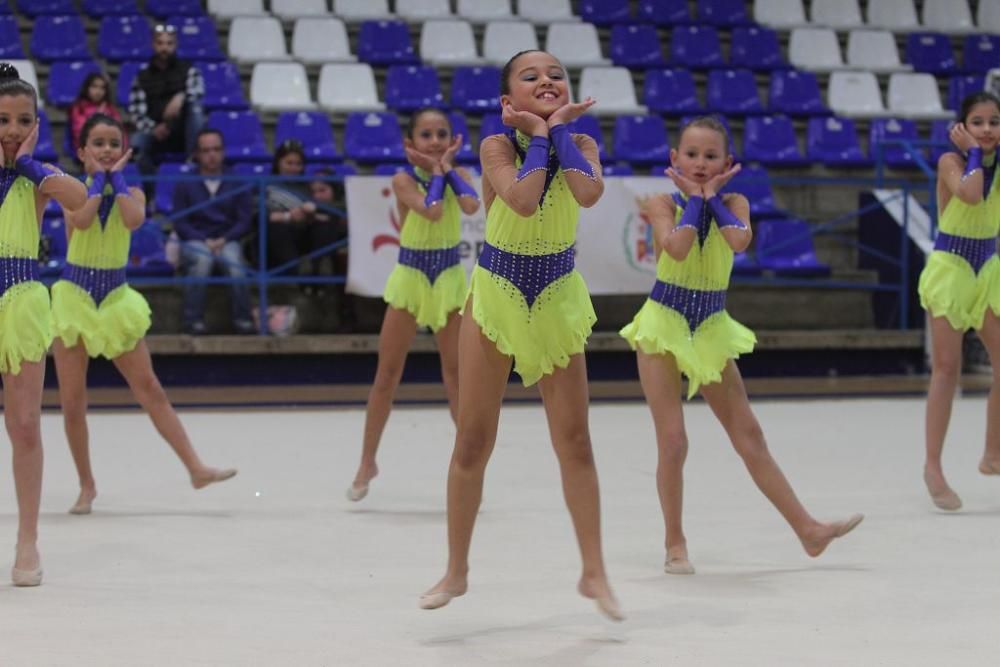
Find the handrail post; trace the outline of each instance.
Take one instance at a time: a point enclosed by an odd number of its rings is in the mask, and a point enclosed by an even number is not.
[[[269,278],[267,271],[267,221],[266,188],[261,176],[255,176],[258,186],[258,268],[257,281],[259,294],[258,301],[259,325],[259,335],[269,335],[268,297],[267,293]]]

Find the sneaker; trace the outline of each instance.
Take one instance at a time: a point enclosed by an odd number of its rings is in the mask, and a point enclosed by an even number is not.
[[[206,324],[202,321],[199,320],[184,324],[183,330],[185,334],[195,336],[205,335],[207,331]]]
[[[254,335],[258,333],[257,327],[255,327],[253,322],[249,320],[236,320],[234,323],[235,332],[239,335]]]

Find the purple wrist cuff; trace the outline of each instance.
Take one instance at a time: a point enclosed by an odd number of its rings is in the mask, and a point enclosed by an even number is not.
[[[117,195],[130,196],[129,187],[125,179],[123,172],[119,171],[110,172],[109,180],[112,186],[114,194]]]
[[[596,178],[592,165],[588,162],[573,140],[572,135],[563,123],[550,128],[550,136],[563,171],[576,171],[592,179]]]
[[[472,185],[465,181],[457,171],[453,169],[446,173],[445,178],[448,184],[456,195],[460,197],[470,197],[478,201],[478,195]]]
[[[966,167],[961,179],[964,180],[972,175],[977,170],[982,168],[982,163],[983,151],[979,146],[969,149],[968,154]]]
[[[708,199],[708,205],[713,216],[719,228],[738,228],[743,230],[747,230],[747,225],[730,211],[723,202],[721,197],[717,194]]]
[[[545,137],[533,136],[530,142],[523,161],[522,166],[517,175],[516,181],[520,181],[536,171],[547,171],[548,157],[550,143],[548,138]]]
[[[94,174],[87,192],[88,198],[93,197],[101,197],[103,196],[106,183],[106,172],[101,171]]]
[[[680,220],[675,227],[674,232],[686,227],[699,232],[701,227],[702,213],[704,203],[704,199],[699,196],[691,196],[684,207],[684,211]]]
[[[39,188],[43,181],[50,176],[57,175],[62,175],[62,171],[51,172],[45,169],[44,165],[29,155],[23,155],[15,161],[15,170],[21,175],[29,179]]]
[[[429,208],[435,204],[443,200],[445,184],[445,179],[443,175],[436,174],[432,176],[424,201],[425,207]]]

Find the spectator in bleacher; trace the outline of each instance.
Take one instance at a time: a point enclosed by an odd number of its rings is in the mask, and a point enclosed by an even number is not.
[[[158,25],[155,29],[153,41],[154,54],[146,68],[140,70],[133,83],[129,99],[129,112],[136,127],[131,143],[138,156],[138,165],[142,174],[149,175],[153,173],[161,155],[169,153],[191,154],[194,149],[195,140],[203,123],[203,113],[201,102],[204,92],[204,82],[200,72],[192,63],[176,58],[177,41],[176,28],[171,25]]]
[[[108,78],[102,73],[95,72],[86,77],[74,102],[71,106],[68,113],[72,145],[75,148],[79,147],[80,132],[87,119],[95,113],[101,113],[121,122],[121,115],[111,97],[111,87]]]
[[[253,196],[249,186],[234,180],[222,180],[228,172],[224,167],[224,146],[222,134],[216,130],[204,129],[197,134],[194,155],[202,181],[178,181],[173,194],[173,211],[182,213],[174,221],[175,229],[181,241],[181,273],[187,277],[207,278],[217,265],[232,278],[243,278],[246,274],[246,264],[240,243],[251,231],[254,208]],[[195,336],[207,333],[204,319],[205,284],[190,284],[185,287],[183,322],[185,332]],[[249,287],[245,284],[232,284],[231,289],[233,323],[237,334],[251,334],[256,332],[251,318]],[[182,212],[196,206],[201,207],[189,213]]]

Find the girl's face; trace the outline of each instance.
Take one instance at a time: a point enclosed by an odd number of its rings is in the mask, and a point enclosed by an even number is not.
[[[988,101],[976,104],[971,108],[964,121],[966,128],[977,141],[982,149],[987,152],[995,150],[1000,139],[1000,110],[994,102]]]
[[[334,192],[331,184],[324,181],[315,181],[310,184],[311,196],[316,201],[328,203],[334,201]]]
[[[510,94],[501,96],[501,102],[511,104],[514,110],[529,112],[545,119],[555,111],[569,102],[569,91],[566,73],[561,63],[549,53],[538,51],[525,54],[516,59],[511,68],[510,78],[508,82]]]
[[[87,90],[87,95],[90,101],[96,104],[104,102],[107,96],[107,83],[102,78],[98,77],[91,81]]]
[[[280,175],[287,175],[291,176],[302,175],[304,168],[304,162],[301,154],[293,151],[288,153],[281,158],[278,163],[278,171]]]
[[[450,124],[446,117],[438,112],[423,112],[417,120],[414,126],[411,138],[414,149],[431,157],[438,159],[445,153],[452,139]]]
[[[699,184],[703,184],[731,167],[732,159],[726,149],[726,138],[717,131],[709,128],[695,126],[687,128],[683,133],[678,148],[671,150],[671,163],[679,170],[682,175]]]
[[[125,150],[122,132],[119,128],[101,123],[94,126],[89,132],[85,146],[78,150],[78,158],[84,163],[89,175],[95,167],[92,161],[85,159],[88,154],[96,160],[96,166],[101,170],[110,170],[121,158]]]
[[[0,145],[2,145],[5,161],[9,162],[14,159],[21,144],[27,137],[37,122],[34,101],[27,95],[18,94],[0,96]]]

